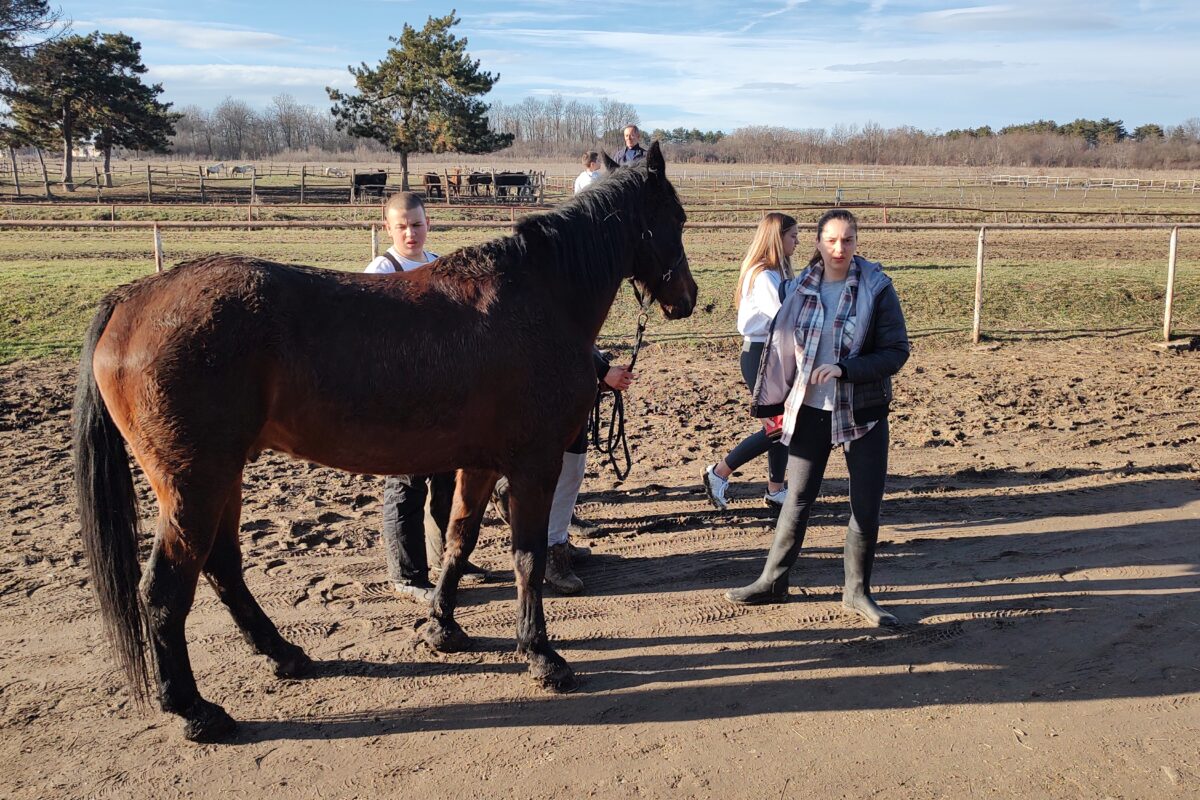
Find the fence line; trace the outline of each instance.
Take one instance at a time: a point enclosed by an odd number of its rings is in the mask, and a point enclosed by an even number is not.
[[[1091,191],[1138,193],[1148,198],[1151,193],[1161,196],[1195,197],[1200,189],[1200,178],[1080,177],[1066,175],[978,174],[952,176],[891,174],[879,167],[818,167],[807,170],[689,170],[681,164],[674,167],[671,178],[682,192],[705,193],[736,192],[738,198],[759,196],[764,191],[772,200],[778,190],[834,190],[834,204],[841,204],[844,192],[879,192],[893,189],[899,202],[904,192],[991,190],[994,200],[996,189],[1042,189],[1057,197],[1059,191],[1080,192],[1085,199]],[[77,161],[78,175],[73,184],[80,194],[95,194],[97,203],[117,193],[183,197],[245,193],[252,199],[298,194],[302,203],[305,197],[333,196],[353,189],[355,172],[374,171],[386,173],[388,182],[401,173],[394,163],[368,163],[331,167],[307,164],[231,163],[218,174],[208,174],[209,162],[149,165],[141,162],[116,165],[105,174],[91,161]],[[573,174],[561,175],[510,166],[500,169],[462,166],[457,181],[466,182],[461,176],[473,173],[488,175],[514,171],[534,176],[542,190],[552,187],[556,194],[569,195]],[[62,174],[47,167],[48,185],[43,186],[40,164],[22,162],[18,169],[31,193],[50,195],[50,185],[62,186]],[[446,185],[451,183],[449,168],[439,165],[410,169],[410,184],[419,191],[426,173],[445,176]],[[0,160],[0,179],[12,185],[12,168]],[[450,193],[443,184],[441,197],[450,205]],[[100,185],[112,181],[112,188]]]
[[[1175,294],[1177,243],[1180,229],[1200,229],[1200,223],[1110,223],[1106,224],[1028,223],[1002,223],[983,225],[968,223],[890,223],[886,224],[860,224],[859,229],[877,231],[978,230],[978,239],[972,333],[972,342],[978,344],[982,337],[982,314],[984,298],[984,269],[987,230],[1054,230],[1077,231],[1104,230],[1170,230],[1166,294],[1164,304],[1163,344],[1171,344],[1173,299]],[[156,272],[162,269],[162,252],[161,230],[214,229],[309,229],[368,230],[373,254],[378,253],[377,220],[351,221],[339,220],[319,221],[144,221],[0,220],[0,228],[35,229],[89,229],[94,228],[151,229]],[[509,228],[512,223],[490,220],[474,221],[449,221],[431,224],[431,229],[472,228]],[[690,229],[715,230],[740,230],[757,228],[757,223],[717,222],[688,222],[684,227]]]
[[[210,229],[214,228],[237,229],[299,228],[316,229],[365,229],[380,223],[377,219],[362,220],[245,220],[211,221],[158,220],[0,220],[0,228],[137,228]],[[1162,230],[1200,228],[1200,222],[1176,223],[1016,223],[989,223],[982,227],[993,230]],[[982,226],[978,223],[957,223],[904,222],[900,223],[859,223],[860,230],[885,231],[954,230],[978,230]],[[431,222],[431,228],[512,228],[512,221],[492,220],[450,220]],[[758,222],[686,222],[683,227],[691,229],[756,229]]]

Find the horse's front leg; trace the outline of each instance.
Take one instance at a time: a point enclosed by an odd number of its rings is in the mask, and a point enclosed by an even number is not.
[[[573,671],[567,663],[549,644],[543,607],[542,592],[546,565],[548,520],[560,462],[540,481],[531,476],[510,476],[510,515],[518,605],[517,652],[529,660],[531,677],[543,688],[566,693],[576,688],[577,682]]]
[[[482,470],[459,470],[444,547],[441,573],[431,604],[430,618],[421,628],[422,638],[434,649],[444,652],[454,652],[468,649],[471,644],[470,638],[454,620],[458,584],[477,541],[484,510],[498,476],[493,472]]]

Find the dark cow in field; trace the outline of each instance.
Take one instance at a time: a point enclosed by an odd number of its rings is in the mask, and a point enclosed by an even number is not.
[[[490,173],[476,172],[472,172],[467,177],[469,191],[472,196],[477,196],[482,193],[486,195],[490,190],[492,183],[492,176]]]
[[[497,197],[505,197],[512,196],[518,198],[530,198],[534,196],[534,189],[533,176],[527,173],[511,172],[495,173],[495,189]]]
[[[440,176],[435,172],[428,172],[423,175],[423,184],[425,192],[427,198],[439,198],[444,197],[444,193]]]
[[[356,173],[353,177],[353,198],[382,197],[385,192],[388,176],[387,171],[375,171],[377,172]]]

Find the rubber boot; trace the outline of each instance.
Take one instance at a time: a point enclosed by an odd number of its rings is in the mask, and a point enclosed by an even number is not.
[[[899,625],[899,621],[895,616],[879,607],[870,593],[870,581],[876,547],[877,535],[869,537],[850,528],[847,532],[844,555],[845,582],[843,596],[843,607],[860,615],[876,626],[893,627]]]
[[[788,574],[798,557],[803,543],[804,534],[803,529],[796,531],[797,525],[777,526],[775,538],[760,577],[753,584],[726,592],[725,597],[728,601],[738,604],[750,605],[788,602]]]

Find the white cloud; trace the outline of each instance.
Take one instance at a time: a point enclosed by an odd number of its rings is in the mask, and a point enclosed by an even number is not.
[[[1003,68],[1006,62],[1001,61],[984,61],[968,59],[901,59],[892,61],[881,61],[853,64],[839,64],[831,65],[826,68],[833,71],[858,72],[882,75],[932,76],[943,75],[962,75]]]
[[[1115,29],[1120,27],[1114,18],[1090,5],[1044,3],[1038,4],[1029,3],[1018,5],[988,5],[946,9],[918,14],[914,18],[914,23],[921,29],[934,32],[1048,32],[1058,34],[1070,31],[1089,31]]]
[[[190,86],[223,89],[234,95],[243,87],[313,87],[349,85],[354,79],[345,69],[312,68],[234,64],[191,64],[187,65],[157,65],[149,67],[149,73],[153,81],[168,83],[171,89]]]
[[[462,16],[464,24],[488,28],[521,23],[535,23],[548,25],[590,19],[594,19],[597,15],[572,13],[568,14],[556,14],[534,11],[496,11]]]
[[[808,2],[808,0],[786,0],[785,7],[763,14],[761,18],[765,19],[788,13],[798,7],[798,6]]]
[[[276,34],[219,23],[197,22],[139,17],[99,19],[101,27],[118,29],[142,39],[192,50],[230,50],[293,47],[298,44],[297,40]]]

